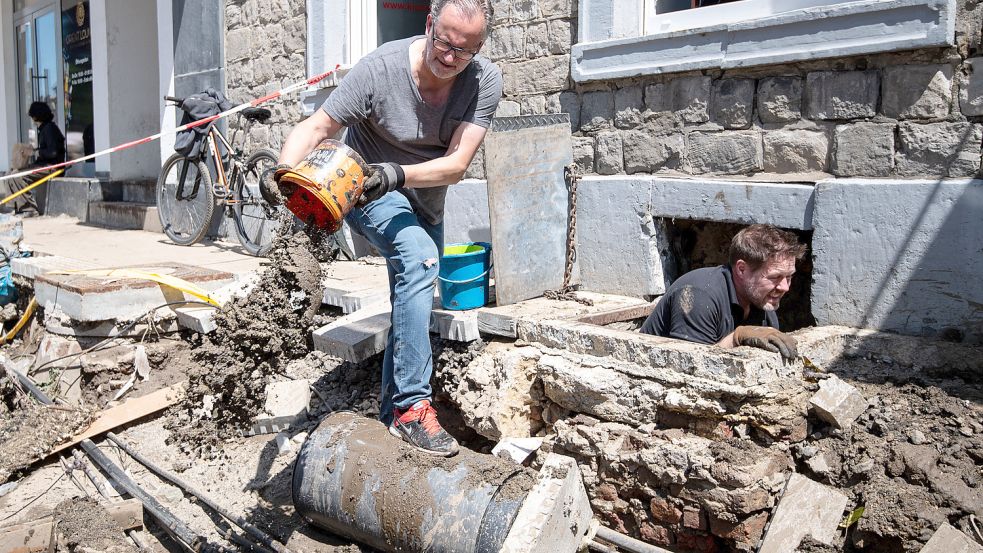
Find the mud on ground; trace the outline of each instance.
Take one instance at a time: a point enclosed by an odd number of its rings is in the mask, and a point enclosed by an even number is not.
[[[139,551],[127,538],[123,529],[99,503],[90,498],[75,498],[65,500],[58,504],[54,513],[56,542],[54,551],[61,553],[70,553],[86,551],[98,551],[108,553],[126,553]]]
[[[91,421],[91,412],[57,405],[47,406],[40,405],[31,400],[26,400],[18,410],[0,413],[0,444],[3,444],[3,452],[0,456],[0,484],[4,483],[14,474],[25,469],[39,459],[43,458],[56,445],[68,439],[86,426]]]

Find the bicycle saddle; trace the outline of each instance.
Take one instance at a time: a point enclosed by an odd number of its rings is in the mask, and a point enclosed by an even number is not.
[[[270,110],[266,108],[248,107],[242,111],[242,115],[249,120],[260,122],[262,123],[270,118],[272,114]]]

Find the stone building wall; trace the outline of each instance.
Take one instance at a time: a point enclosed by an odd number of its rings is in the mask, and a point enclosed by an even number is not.
[[[227,0],[225,9],[226,45],[227,95],[234,104],[254,99],[306,78],[306,0],[281,0],[272,2],[256,0]],[[301,106],[294,95],[263,104],[274,113],[266,125],[253,124],[246,144],[249,151],[265,147],[278,152],[284,139],[292,127],[302,119]]]
[[[981,142],[983,138],[983,97],[972,71],[980,38],[980,3],[960,2],[957,17],[957,47],[821,60],[737,70],[710,70],[576,84],[569,78],[571,45],[576,42],[577,0],[496,0],[493,33],[484,52],[500,65],[506,80],[499,115],[570,112],[575,136],[575,160],[584,172],[597,174],[678,173],[696,175],[812,174],[814,180],[825,174],[840,177],[970,177],[979,174]]]

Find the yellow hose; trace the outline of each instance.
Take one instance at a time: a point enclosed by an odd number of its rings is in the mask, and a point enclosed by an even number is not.
[[[36,298],[32,297],[23,315],[14,327],[6,334],[0,337],[0,345],[2,345],[13,339],[24,326],[31,317],[32,316],[37,305]]]
[[[53,178],[58,176],[64,173],[64,169],[59,169],[53,173],[44,177],[37,181],[13,194],[10,195],[0,201],[0,204],[4,204],[31,190]]]

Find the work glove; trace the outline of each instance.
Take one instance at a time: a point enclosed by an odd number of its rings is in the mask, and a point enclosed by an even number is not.
[[[781,354],[784,359],[791,361],[798,357],[796,340],[790,336],[770,327],[752,326],[739,326],[734,331],[733,338],[736,345],[741,346],[752,346]]]
[[[387,163],[371,164],[368,175],[363,184],[363,192],[357,203],[360,206],[364,206],[380,198],[389,192],[402,188],[405,183],[405,175],[401,166],[397,164],[386,162]]]
[[[266,171],[262,174],[259,185],[261,195],[266,202],[272,206],[278,206],[282,204],[286,195],[279,185],[281,177],[293,167],[289,165],[280,163],[275,168]]]

